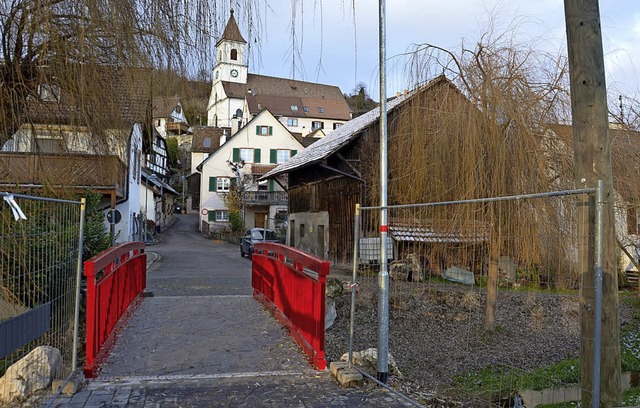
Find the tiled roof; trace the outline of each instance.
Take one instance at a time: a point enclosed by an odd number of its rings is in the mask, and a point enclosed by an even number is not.
[[[225,40],[235,41],[247,44],[245,40],[241,34],[234,16],[234,12],[232,9],[230,13],[231,14],[224,31],[221,37],[217,43],[216,46],[222,41]]]
[[[192,146],[191,151],[195,152],[212,153],[220,147],[220,138],[225,130],[228,136],[229,133],[229,129],[223,128],[212,127],[194,126],[193,131]],[[205,146],[204,140],[208,138],[210,142],[209,146]]]
[[[276,116],[284,115],[295,117],[314,117],[341,120],[350,120],[350,110],[342,93],[337,86],[306,82],[302,81],[252,74],[247,75],[247,85],[229,82],[222,82],[225,94],[229,97],[243,99],[247,96],[250,111],[255,114],[266,107]],[[291,105],[298,106],[298,111],[291,111]],[[310,112],[304,112],[305,105]],[[258,103],[262,105],[258,109]]]
[[[152,110],[153,118],[162,118],[169,117],[176,107],[180,101],[180,99],[177,95],[172,97],[158,98],[153,98],[153,105]]]
[[[83,95],[71,95],[65,92],[62,86],[59,101],[51,102],[43,101],[33,98],[29,100],[25,114],[27,121],[34,123],[84,125],[98,115],[102,124],[106,128],[111,126],[116,128],[122,125],[129,126],[135,123],[144,123],[149,119],[151,103],[151,70],[139,68],[121,68],[101,67],[92,73],[95,78],[82,77],[94,82],[82,84],[87,90],[91,86],[99,90]],[[71,67],[76,68],[80,71],[81,67]]]
[[[379,120],[380,114],[380,106],[358,117],[347,122],[343,125],[334,130],[321,139],[262,177],[264,179],[269,178],[301,168],[306,167],[318,162],[322,161],[348,144],[357,139],[361,132],[375,122]],[[422,92],[443,81],[451,83],[446,77],[440,76],[419,89],[400,95],[387,103],[387,112],[390,112],[416,94]]]

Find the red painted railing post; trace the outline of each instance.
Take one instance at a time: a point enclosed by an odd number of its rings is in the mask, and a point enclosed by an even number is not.
[[[252,268],[252,284],[254,292],[254,297],[271,309],[279,320],[289,328],[291,334],[308,356],[313,366],[320,370],[326,369],[326,361],[324,355],[325,295],[326,283],[326,278],[330,270],[329,262],[284,245],[268,243],[257,243],[254,248]]]
[[[131,314],[140,302],[142,293],[146,286],[146,255],[144,251],[144,242],[131,242],[109,248],[84,263],[84,274],[87,278],[86,321],[86,362],[84,370],[85,377],[90,378],[95,376],[99,365],[106,356],[115,339],[116,326],[124,324],[127,316]]]

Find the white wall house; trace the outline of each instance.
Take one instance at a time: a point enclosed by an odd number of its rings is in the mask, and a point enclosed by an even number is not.
[[[229,225],[229,214],[224,198],[236,183],[242,184],[245,190],[243,202],[243,223],[245,228],[269,226],[269,220],[277,218],[279,212],[286,212],[287,206],[286,194],[278,184],[272,180],[259,183],[255,181],[258,177],[303,149],[300,143],[268,110],[264,110],[245,126],[232,136],[197,167],[201,173],[200,194],[200,226],[207,222],[210,231],[225,230]]]

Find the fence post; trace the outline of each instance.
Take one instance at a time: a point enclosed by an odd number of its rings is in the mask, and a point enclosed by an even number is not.
[[[594,327],[592,377],[592,393],[591,404],[592,408],[598,408],[600,403],[600,375],[602,336],[602,294],[603,289],[602,285],[603,273],[604,247],[604,182],[598,179],[596,190],[595,238],[594,293]]]
[[[359,242],[360,222],[360,205],[356,203],[355,212],[354,246],[353,267],[351,289],[351,300],[350,321],[349,344],[348,367],[351,368],[353,352],[355,317],[356,301],[356,295],[357,283],[356,284],[357,275]]]
[[[72,372],[77,369],[78,340],[79,334],[80,297],[81,281],[82,270],[84,225],[85,220],[86,202],[86,198],[81,198],[80,215],[79,240],[76,272],[75,306],[74,315],[73,341],[72,362]]]

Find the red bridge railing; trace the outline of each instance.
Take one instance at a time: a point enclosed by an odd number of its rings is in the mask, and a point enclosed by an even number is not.
[[[266,305],[283,324],[289,328],[291,334],[309,357],[312,365],[319,370],[327,369],[324,353],[325,300],[326,277],[329,273],[330,267],[329,262],[284,245],[269,243],[259,243],[254,245],[254,254],[252,254],[252,284],[254,297]]]
[[[113,345],[117,328],[123,325],[127,318],[136,308],[140,304],[142,293],[146,286],[146,263],[145,244],[141,242],[131,242],[112,247],[102,252],[84,263],[84,274],[87,278],[86,321],[86,363],[84,369],[85,378],[93,378],[96,374],[98,368]]]

